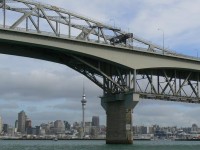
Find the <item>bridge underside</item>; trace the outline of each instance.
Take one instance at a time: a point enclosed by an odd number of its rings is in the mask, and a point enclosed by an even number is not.
[[[140,98],[165,100],[195,103],[199,103],[199,67],[200,61],[195,58],[190,58],[165,49],[164,48],[136,36],[134,34],[125,32],[118,28],[104,24],[76,14],[55,6],[40,3],[29,0],[12,0],[12,1],[0,0],[0,8],[2,11],[2,19],[3,23],[0,27],[0,53],[27,57],[45,60],[66,65],[84,75],[105,91],[101,99],[101,104],[105,110],[107,115],[107,143],[112,144],[131,144],[133,140],[132,131],[132,110],[136,105]],[[8,16],[16,16],[13,18],[8,20]],[[138,44],[143,47],[139,47],[133,44]],[[193,69],[185,69],[182,66]],[[46,31],[46,26],[50,30]],[[63,27],[64,31],[60,31]]]
[[[104,90],[104,94],[101,99],[101,103],[107,114],[107,143],[112,144],[129,144],[133,142],[132,129],[132,110],[138,102],[139,98],[150,99],[155,99],[193,103],[200,103],[199,94],[199,82],[200,74],[198,71],[190,70],[186,70],[178,68],[152,68],[135,70],[112,62],[95,57],[91,57],[87,55],[80,54],[69,51],[65,51],[58,49],[54,49],[46,47],[40,47],[36,45],[25,45],[21,43],[10,42],[4,41],[0,41],[0,53],[21,56],[45,60],[63,64],[79,72],[87,77],[98,86]]]

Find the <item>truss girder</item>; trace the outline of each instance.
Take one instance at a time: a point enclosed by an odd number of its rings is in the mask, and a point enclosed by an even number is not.
[[[36,6],[34,9],[29,12],[25,13],[24,14],[24,15],[15,22],[10,28],[10,29],[14,29],[15,28],[23,21],[33,13],[37,8]]]
[[[163,68],[155,70],[156,69],[136,70],[122,66],[118,64],[113,64],[103,61],[71,54],[60,56],[64,64],[83,74],[96,84],[103,89],[105,94],[112,94],[133,91],[140,94],[143,98],[149,98],[167,99],[176,101],[195,102],[199,102],[199,72],[185,71],[174,69],[167,69]],[[131,48],[136,48],[131,41],[136,41],[148,47],[146,49],[138,47],[142,50],[149,50],[153,52],[159,51],[163,51],[167,54],[174,55],[179,55],[174,52],[166,50],[159,46],[151,43],[131,33],[124,32],[119,28],[107,25],[102,23],[55,6],[44,4],[30,0],[11,0],[14,2],[21,4],[18,9],[14,5],[10,5],[10,1],[4,0],[0,0],[0,7],[3,11],[3,28],[8,28],[17,30],[22,28],[29,33],[29,27],[28,23],[31,22],[35,28],[38,34],[43,34],[43,22],[46,22],[49,28],[54,35],[55,36],[61,37],[61,34],[66,33],[66,36],[70,38],[99,43],[121,46]],[[7,24],[7,16],[8,12],[21,13],[22,15],[14,21],[11,25]],[[61,28],[57,25],[64,25],[66,28]],[[27,27],[23,27],[25,21]],[[56,14],[56,16],[52,16],[51,14]],[[58,27],[62,32],[58,31]],[[62,57],[66,56],[66,58]]]
[[[97,85],[104,90],[104,94],[111,94],[131,92],[131,91],[140,94],[141,98],[146,98],[166,100],[174,101],[189,102],[198,103],[200,102],[199,91],[199,77],[200,73],[196,72],[171,69],[171,70],[167,69],[163,69],[163,68],[155,70],[156,69],[148,70],[134,70],[130,68],[125,68],[119,65],[115,64],[111,64],[100,60],[83,57],[76,55],[69,55],[70,59],[63,58],[63,60],[71,60],[64,63],[65,64],[84,75],[92,81]]]
[[[65,64],[71,68],[82,74],[88,78],[98,86],[103,89],[105,94],[109,94],[124,93],[134,89],[132,83],[131,85],[133,78],[133,74],[131,73],[135,72],[132,69],[123,67],[118,65],[110,64],[102,60],[98,60],[77,55],[71,55],[73,54],[68,55],[64,54],[57,56],[60,58],[62,63]]]
[[[146,51],[150,50],[150,51],[154,52],[163,51],[163,47],[152,43],[131,33],[126,32],[121,30],[121,29],[114,26],[108,25],[80,15],[58,7],[34,1],[35,0],[12,0],[11,2],[18,3],[22,5],[10,5],[10,1],[5,0],[5,8],[4,5],[4,0],[0,1],[0,9],[3,9],[5,11],[10,11],[23,14],[21,18],[15,20],[13,25],[7,25],[5,21],[4,27],[13,29],[26,28],[25,31],[29,32],[29,26],[23,27],[22,22],[26,20],[28,22],[30,20],[32,24],[33,24],[35,28],[37,33],[43,34],[43,22],[39,22],[40,18],[48,22],[49,29],[53,29],[48,32],[51,32],[56,36],[60,37],[60,33],[70,38],[82,40],[86,41],[90,41],[117,46],[130,48],[132,49],[138,47],[133,45],[133,41],[142,44],[145,48],[141,47],[140,50],[142,49]],[[181,55],[169,50],[164,49],[165,54],[174,55]],[[68,26],[68,27],[62,28],[61,33],[56,30],[58,24]],[[4,20],[8,17],[6,12],[3,16]],[[38,18],[37,22],[32,18],[34,17]],[[72,32],[71,29],[77,30],[76,32]],[[51,16],[51,14],[55,14],[58,16]]]
[[[137,74],[137,79],[136,83],[137,87],[137,92],[144,98],[159,99],[175,101],[191,102],[196,103],[200,103],[199,90],[199,72],[194,72],[187,70],[187,71],[172,69],[164,69],[160,68],[162,69],[143,70],[139,70]]]

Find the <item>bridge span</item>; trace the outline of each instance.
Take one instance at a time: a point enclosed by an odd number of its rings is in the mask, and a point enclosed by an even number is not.
[[[3,21],[0,27],[0,53],[40,59],[62,64],[66,65],[84,75],[104,90],[104,94],[101,98],[101,106],[105,109],[107,116],[107,133],[106,142],[109,144],[115,143],[124,144],[132,143],[133,139],[132,130],[132,110],[137,104],[140,98],[151,99],[155,99],[193,103],[200,103],[199,93],[200,67],[200,60],[195,58],[176,53],[170,50],[161,47],[137,36],[131,33],[124,32],[119,28],[113,27],[55,6],[40,3],[30,0],[0,0],[0,9],[4,10],[1,15]],[[11,14],[17,16],[12,19],[8,18]],[[12,3],[17,3],[18,8]],[[34,28],[30,28],[30,23]],[[137,47],[134,43],[138,43]]]

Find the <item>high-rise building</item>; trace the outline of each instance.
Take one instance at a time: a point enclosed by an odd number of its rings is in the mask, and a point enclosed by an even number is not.
[[[20,133],[25,134],[25,130],[26,132],[25,127],[26,119],[26,115],[24,111],[20,111],[22,112],[18,113],[18,132],[22,132]]]
[[[71,126],[69,122],[68,121],[64,121],[65,128],[66,130],[70,130],[71,128]]]
[[[27,119],[25,123],[25,128],[27,128],[32,127],[32,123],[30,119]]]
[[[16,120],[15,123],[15,130],[14,131],[15,133],[18,132],[18,120]]]
[[[37,135],[40,135],[40,131],[41,127],[40,126],[36,126],[35,129],[35,133],[33,134]],[[33,132],[33,131],[32,130],[32,132]]]
[[[65,132],[65,127],[64,122],[60,120],[56,120],[54,123],[54,133],[57,134],[64,134]]]
[[[18,128],[18,120],[16,120],[15,123],[15,128],[19,129]]]
[[[32,134],[32,123],[30,119],[27,119],[25,123],[25,130],[27,134]]]
[[[9,125],[7,124],[3,124],[3,130],[4,134],[7,133],[8,133],[8,131]]]
[[[0,133],[1,133],[3,129],[3,125],[2,118],[0,115]]]
[[[92,119],[92,126],[97,126],[98,128],[99,124],[99,116],[93,116]]]

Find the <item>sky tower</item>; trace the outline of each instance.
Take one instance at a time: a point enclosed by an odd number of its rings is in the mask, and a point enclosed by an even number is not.
[[[87,100],[86,102],[85,88],[83,84],[83,94],[81,102],[82,104],[82,123],[83,133],[83,137],[85,133],[85,107]]]

